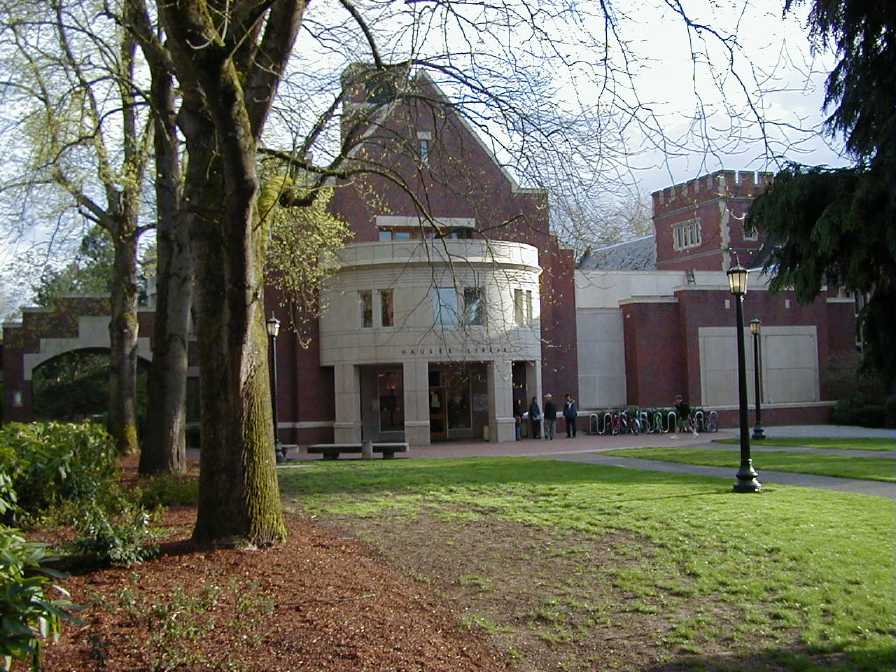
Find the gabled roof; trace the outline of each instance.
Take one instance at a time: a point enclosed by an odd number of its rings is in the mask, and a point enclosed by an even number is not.
[[[578,270],[656,270],[656,247],[654,235],[648,235],[634,240],[618,243],[587,251],[582,257],[577,265]]]

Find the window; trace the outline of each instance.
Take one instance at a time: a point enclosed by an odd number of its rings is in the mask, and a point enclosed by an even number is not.
[[[411,232],[404,230],[398,230],[393,232],[393,240],[411,240]]]
[[[698,220],[692,220],[673,226],[673,245],[675,250],[681,250],[698,246],[702,243],[702,239],[700,225]]]
[[[533,311],[532,294],[531,290],[526,290],[525,294],[526,298],[526,324],[531,325],[533,321]]]
[[[393,239],[393,235],[391,230],[385,229],[380,229],[378,233],[378,237],[379,241],[389,241]]]
[[[457,326],[459,321],[457,299],[457,293],[453,287],[437,287],[431,289],[435,325],[445,328],[453,328]]]
[[[484,298],[481,288],[469,288],[464,288],[464,321],[465,325],[482,326],[484,323]]]
[[[524,297],[523,289],[514,289],[514,321],[517,326],[525,326]]]
[[[368,328],[373,326],[373,317],[372,294],[371,290],[361,290],[359,293],[359,301],[361,306],[362,324],[363,327]]]
[[[428,165],[428,161],[430,152],[430,140],[427,138],[419,138],[419,157],[422,164]]]
[[[743,236],[745,241],[758,241],[758,231],[755,227],[748,227],[745,223],[744,228],[744,234]]]
[[[392,431],[404,431],[403,392],[403,371],[398,369],[377,372],[377,386],[379,405],[379,428],[381,432]]]
[[[394,326],[393,289],[380,289],[381,315],[381,326],[386,327]]]

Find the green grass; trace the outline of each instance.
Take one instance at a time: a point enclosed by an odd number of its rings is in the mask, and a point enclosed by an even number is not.
[[[711,649],[774,658],[779,669],[890,670],[896,657],[896,602],[893,598],[896,575],[896,503],[876,497],[792,487],[770,487],[760,495],[733,495],[728,478],[723,480],[555,461],[514,458],[313,463],[278,471],[283,498],[318,516],[377,520],[397,533],[423,516],[451,515],[453,521],[504,520],[540,528],[561,539],[625,539],[598,568],[617,593],[605,602],[590,605],[596,624],[609,618],[664,619],[666,636],[655,642],[656,650],[679,656]],[[498,582],[471,576],[464,580],[496,588],[478,596],[500,602],[500,566],[494,569]],[[552,645],[576,646],[563,623],[550,622]],[[569,578],[570,610],[585,599],[585,588]],[[548,601],[552,588],[536,584],[531,587]],[[430,542],[436,553],[441,540],[436,536]],[[541,618],[556,614],[547,606]]]
[[[754,445],[761,446],[765,445],[777,447],[801,447],[823,449],[885,451],[896,451],[896,440],[885,438],[816,438],[812,437],[800,438],[775,438],[773,434],[773,428],[768,431],[773,436],[761,441],[757,441]],[[716,443],[734,445],[739,444],[739,438],[720,439],[713,442]]]
[[[896,460],[883,458],[831,456],[832,455],[787,452],[783,450],[773,452],[769,451],[755,452],[752,456],[755,469],[763,469],[838,477],[892,482],[896,482]],[[639,448],[607,451],[600,454],[605,455],[658,460],[679,463],[707,466],[730,467],[736,470],[739,462],[739,453],[733,450],[693,448]]]

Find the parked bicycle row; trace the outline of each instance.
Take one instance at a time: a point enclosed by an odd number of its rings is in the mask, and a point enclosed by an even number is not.
[[[718,431],[718,411],[706,411],[701,408],[691,409],[689,414],[683,418],[674,408],[636,408],[604,409],[589,414],[588,434],[604,435],[681,432],[701,433]]]

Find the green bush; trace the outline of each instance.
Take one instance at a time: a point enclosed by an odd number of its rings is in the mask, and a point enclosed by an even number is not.
[[[34,671],[39,669],[42,643],[44,639],[58,637],[62,621],[71,619],[70,611],[73,607],[65,590],[51,583],[51,578],[58,575],[41,567],[47,555],[42,545],[27,542],[11,528],[0,525],[0,621],[0,669],[9,670],[14,660],[25,661]],[[50,590],[62,594],[65,599],[48,599],[47,594]]]
[[[198,500],[198,480],[192,477],[180,477],[166,474],[156,476],[141,482],[140,503],[145,507],[151,510],[160,507],[195,505]]]
[[[37,422],[28,424],[14,423],[0,429],[0,471],[10,476],[13,490],[18,494],[18,508],[26,514],[34,516],[66,501],[93,501],[105,497],[117,488],[119,474],[114,446],[104,427],[95,423],[85,422],[80,423]]]
[[[113,514],[95,502],[83,506],[75,522],[75,528],[80,536],[74,544],[77,550],[101,563],[122,566],[129,566],[150,558],[156,554],[157,548],[153,545],[154,537],[151,531],[149,514],[142,507],[127,503],[119,513]]]

